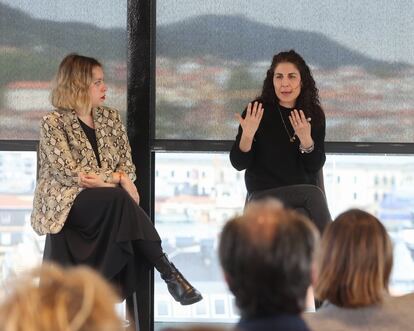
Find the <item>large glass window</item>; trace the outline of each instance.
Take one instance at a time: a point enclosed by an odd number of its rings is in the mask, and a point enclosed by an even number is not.
[[[0,141],[13,141],[15,152],[0,151],[0,281],[13,274],[38,264],[42,258],[45,236],[41,237],[34,233],[30,225],[30,217],[36,178],[36,152],[21,152],[19,148],[27,148],[25,140],[37,140],[39,136],[39,123],[42,116],[52,109],[49,100],[52,79],[62,58],[67,54],[73,52],[98,58],[103,63],[109,90],[107,94],[108,105],[118,108],[124,117],[126,113],[126,82],[127,70],[126,65],[127,45],[126,41],[127,1],[100,1],[98,8],[96,3],[75,0],[70,2],[62,0],[51,1],[47,0],[34,1],[28,0],[0,0],[0,24],[2,32],[0,46]]]
[[[208,1],[158,1],[156,19],[156,137],[171,139],[234,139],[237,124],[233,114],[242,110],[248,102],[260,93],[262,84],[273,55],[281,50],[296,49],[311,66],[319,89],[322,104],[327,114],[327,141],[368,142],[413,142],[414,130],[405,129],[413,126],[414,97],[412,92],[414,85],[414,47],[413,28],[414,3],[409,1],[395,2],[382,0],[373,4],[365,2],[300,1],[296,0],[280,1],[269,0],[255,1],[236,1],[232,0]]]
[[[180,270],[203,294],[204,300],[192,306],[183,307],[176,303],[168,293],[165,284],[156,273],[154,313],[156,321],[184,321],[229,322],[237,320],[238,316],[233,297],[229,292],[222,276],[217,255],[218,236],[224,223],[233,216],[242,212],[245,196],[243,173],[233,169],[228,160],[228,155],[222,154],[178,153],[156,153],[155,200],[155,223],[163,241],[163,247]],[[324,169],[325,187],[332,218],[347,209],[355,207],[369,211],[378,217],[386,227],[394,243],[394,265],[391,281],[391,293],[395,295],[414,291],[414,156],[406,156],[359,155],[329,155]]]
[[[126,61],[127,50],[126,36],[126,13],[127,1],[100,1],[98,6],[95,2],[56,0],[58,1],[0,0],[1,21],[0,64],[1,69],[0,82],[0,140],[38,139],[39,122],[42,116],[52,108],[49,101],[51,82],[60,62],[65,55],[73,52],[98,58],[103,63],[109,89],[107,93],[108,105],[118,108],[125,114],[126,106],[126,78],[127,74]]]
[[[20,271],[36,265],[41,261],[44,243],[44,237],[40,237],[35,234],[30,225],[30,216],[32,209],[33,196],[36,179],[36,152],[0,152],[0,267],[0,281],[4,280],[11,274],[16,274]]]
[[[237,312],[234,305],[234,300],[223,281],[217,255],[217,239],[223,225],[229,218],[242,211],[246,194],[242,174],[234,170],[229,164],[227,156],[222,154],[170,153],[160,153],[156,155],[155,198],[155,223],[163,242],[163,247],[173,262],[193,285],[202,292],[204,298],[201,302],[191,306],[184,307],[174,301],[167,291],[164,283],[156,272],[154,313],[156,321],[180,321],[185,320],[211,322],[218,321],[235,321],[237,317]]]

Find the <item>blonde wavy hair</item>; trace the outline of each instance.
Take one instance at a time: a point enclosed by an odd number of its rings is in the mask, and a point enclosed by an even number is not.
[[[379,303],[383,300],[384,295],[388,290],[388,284],[393,263],[393,251],[391,241],[384,226],[376,217],[364,211],[357,209],[351,209],[339,215],[324,231],[317,260],[319,272],[318,279],[315,289],[315,296],[321,300],[327,300],[337,306],[351,308],[361,307]]]
[[[91,103],[89,93],[89,87],[92,83],[92,70],[96,67],[102,67],[101,63],[96,59],[72,53],[66,56],[61,62],[55,79],[53,84],[53,88],[51,92],[51,102],[54,107],[61,109],[81,109],[90,107]]]
[[[0,306],[0,331],[118,331],[123,330],[122,323],[115,310],[114,304],[119,300],[114,291],[106,281],[90,268],[86,267],[75,267],[63,269],[55,265],[46,264],[36,269],[9,283],[12,289]]]

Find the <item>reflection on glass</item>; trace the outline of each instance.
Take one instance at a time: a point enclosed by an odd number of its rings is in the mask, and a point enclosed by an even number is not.
[[[156,274],[155,295],[155,321],[184,321],[227,322],[237,321],[238,316],[233,297],[228,291],[222,276],[217,255],[217,240],[223,224],[234,215],[242,212],[245,196],[243,175],[232,168],[226,154],[166,153],[158,153],[156,157],[155,200],[155,223],[163,241],[163,246],[174,263],[179,266],[182,272],[204,296],[204,300],[192,306],[183,307],[173,301],[161,279]],[[414,188],[414,156],[395,156],[329,155],[324,170],[325,188],[331,213],[334,218],[341,212],[352,207],[357,207],[373,213],[384,223],[394,243],[394,267],[390,286],[392,294],[400,294],[414,291]]]
[[[400,130],[401,122],[406,128],[414,125],[414,97],[412,92],[414,85],[414,57],[412,51],[414,39],[411,34],[414,2],[399,7],[394,3],[382,0],[375,6],[365,3],[349,5],[341,2],[326,3],[291,0],[280,2],[268,0],[256,1],[194,1],[179,1],[157,2],[156,104],[156,137],[163,139],[235,139],[237,124],[233,117],[234,112],[241,112],[248,102],[258,95],[273,55],[280,51],[295,48],[311,66],[320,94],[322,104],[327,114],[327,141],[413,142],[414,130]],[[282,7],[284,15],[278,15]]]
[[[84,23],[79,22],[80,17],[88,19],[79,14],[79,10],[73,11],[74,3],[60,1],[58,11],[54,11],[52,6],[45,6],[44,2],[38,1],[17,1],[1,0],[0,5],[2,24],[2,41],[0,47],[0,66],[2,70],[0,78],[0,139],[39,139],[39,123],[42,116],[48,111],[52,109],[49,99],[52,79],[62,58],[69,53],[74,52],[98,58],[103,63],[109,90],[107,94],[108,104],[120,110],[125,114],[126,106],[126,77],[127,73],[126,64],[126,0],[123,6],[118,3],[112,2],[100,3],[99,13],[112,8],[122,18],[110,16],[113,20],[113,25],[95,19],[97,8],[94,3],[82,1],[82,12],[90,12],[94,14]],[[118,10],[123,7],[123,13]]]

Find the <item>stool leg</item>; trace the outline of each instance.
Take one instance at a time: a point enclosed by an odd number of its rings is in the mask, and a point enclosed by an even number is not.
[[[131,330],[138,331],[140,330],[139,324],[138,304],[137,301],[137,295],[135,291],[131,296],[126,299],[127,311],[128,309],[129,316],[131,320],[129,329]]]
[[[131,319],[133,319],[133,328],[130,330],[140,331],[154,331],[153,303],[154,305],[153,296],[153,268],[146,263],[142,262],[137,269],[139,281],[137,290],[127,300],[127,306]]]

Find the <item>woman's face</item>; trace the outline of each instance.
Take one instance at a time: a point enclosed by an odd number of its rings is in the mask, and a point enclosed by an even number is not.
[[[275,67],[273,81],[275,91],[276,95],[279,100],[279,105],[289,108],[293,108],[299,95],[301,91],[301,78],[300,73],[296,66],[292,63],[288,62],[281,62]]]
[[[89,87],[89,94],[92,106],[92,107],[96,107],[100,106],[104,103],[106,95],[105,96],[107,89],[106,85],[104,82],[104,74],[102,68],[98,66],[97,66],[92,69],[92,82],[90,86]]]

